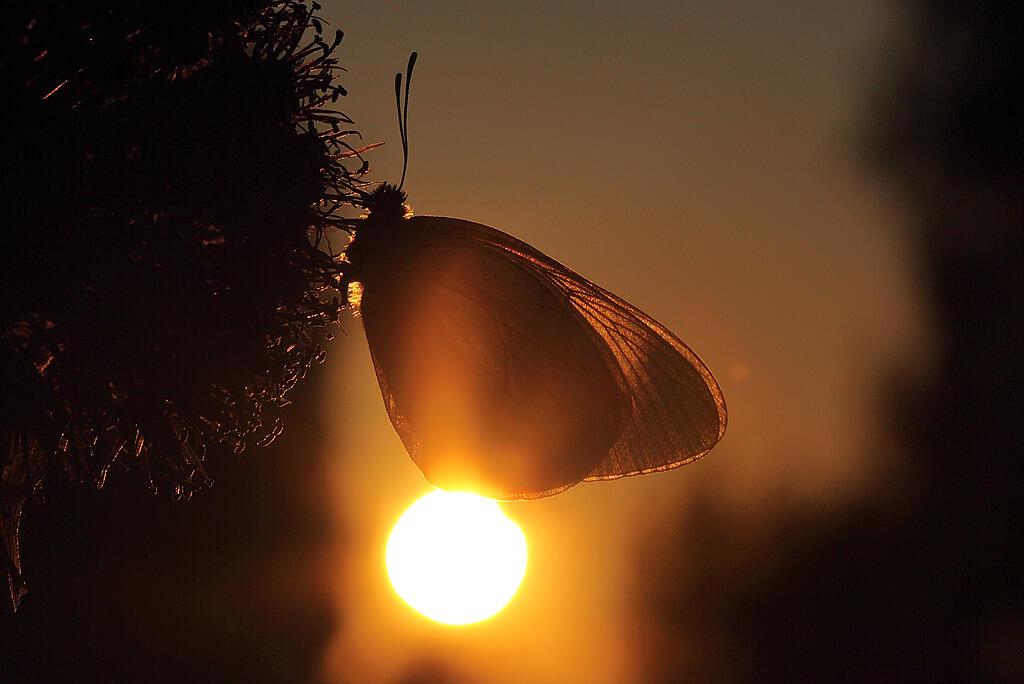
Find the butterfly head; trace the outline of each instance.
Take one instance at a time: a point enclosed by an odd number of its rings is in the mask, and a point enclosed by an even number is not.
[[[401,220],[411,217],[411,211],[405,203],[407,196],[400,188],[389,183],[384,183],[373,191],[365,195],[364,200],[365,213],[364,217],[366,225],[370,228],[382,226],[397,226]]]

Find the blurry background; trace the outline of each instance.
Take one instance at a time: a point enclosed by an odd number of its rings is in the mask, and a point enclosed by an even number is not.
[[[692,539],[686,529],[697,499],[727,518],[722,533],[757,536],[778,511],[801,510],[816,516],[835,515],[870,488],[886,486],[895,448],[879,423],[879,391],[889,367],[923,369],[930,351],[902,208],[870,172],[865,153],[870,102],[903,20],[887,3],[785,3],[784,7],[746,3],[452,3],[338,4],[327,17],[346,29],[348,108],[367,139],[390,142],[372,155],[378,178],[396,180],[401,172],[392,79],[413,49],[419,52],[410,108],[411,160],[406,186],[414,213],[462,217],[511,232],[655,316],[694,348],[717,374],[730,409],[728,435],[710,456],[694,465],[655,476],[580,486],[551,499],[505,506],[529,537],[531,556],[527,577],[516,599],[493,621],[459,631],[439,627],[419,618],[393,596],[381,563],[387,531],[407,504],[428,488],[387,421],[359,322],[336,345],[325,407],[335,402],[340,420],[327,420],[338,457],[332,468],[338,514],[348,532],[339,562],[338,605],[345,619],[327,651],[325,669],[331,681],[397,681],[420,666],[460,681],[602,683],[643,681],[699,648],[710,625],[673,623],[677,592],[689,591],[718,540]]]
[[[513,603],[491,621],[455,630],[416,616],[390,589],[382,562],[386,534],[403,509],[428,488],[388,423],[358,320],[348,320],[315,379],[296,394],[285,434],[271,447],[215,464],[216,487],[185,504],[149,497],[136,482],[113,482],[101,496],[70,485],[28,511],[23,542],[32,590],[16,617],[2,618],[4,654],[16,681],[181,681],[484,682],[584,683],[846,679],[1013,679],[1020,676],[1021,611],[1015,586],[1013,466],[1021,438],[1008,441],[1020,376],[1016,260],[1020,254],[1020,122],[1002,84],[1020,83],[1010,17],[936,3],[796,2],[770,7],[748,2],[552,3],[325,3],[325,18],[345,30],[346,110],[368,141],[389,142],[370,156],[378,180],[396,180],[402,171],[391,80],[414,49],[421,54],[412,88],[408,190],[414,212],[467,218],[513,233],[658,318],[690,345],[717,374],[730,408],[730,430],[712,455],[688,467],[653,476],[580,486],[551,499],[505,506],[527,535],[531,553],[526,579]]]

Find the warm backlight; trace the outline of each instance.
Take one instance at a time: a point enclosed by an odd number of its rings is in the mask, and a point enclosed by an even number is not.
[[[505,515],[496,501],[468,493],[454,493],[437,490],[422,497],[409,507],[395,525],[387,544],[386,563],[389,576],[396,591],[414,609],[433,620],[450,625],[463,625],[483,620],[497,613],[515,594],[525,573],[527,558],[526,540],[520,528]]]

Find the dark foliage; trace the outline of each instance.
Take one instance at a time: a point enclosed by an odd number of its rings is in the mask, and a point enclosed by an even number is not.
[[[4,684],[120,683],[179,684],[183,682],[289,684],[315,682],[325,647],[339,626],[331,598],[338,584],[338,574],[328,571],[340,537],[329,510],[329,481],[322,476],[327,411],[317,411],[328,373],[314,373],[288,394],[294,404],[281,412],[289,427],[270,447],[209,459],[207,467],[217,486],[184,502],[149,494],[132,475],[115,468],[102,492],[58,477],[48,482],[45,502],[28,501],[24,518],[22,555],[32,588],[16,614],[0,612],[0,681]]]
[[[210,482],[203,464],[209,448],[240,452],[248,443],[267,444],[283,429],[275,409],[287,403],[285,395],[323,355],[317,331],[339,318],[339,262],[322,245],[327,231],[336,227],[333,211],[352,202],[356,180],[366,167],[349,143],[351,121],[330,107],[345,92],[335,81],[340,31],[327,42],[313,10],[298,2],[159,2],[82,2],[25,2],[6,5],[0,47],[0,152],[4,211],[0,271],[0,520],[14,605],[22,594],[17,532],[25,500],[53,474],[102,486],[113,463],[139,472],[151,489],[166,488],[179,498]]]
[[[925,384],[907,386],[887,397],[884,414],[908,452],[903,475],[888,482],[889,490],[834,519],[816,520],[799,511],[758,532],[742,531],[713,508],[698,505],[674,538],[689,560],[657,550],[654,575],[642,579],[652,617],[676,637],[677,660],[664,650],[652,654],[648,681],[1020,681],[1024,674],[1020,637],[1024,634],[1019,521],[1024,518],[1018,464],[1024,449],[1020,424],[1021,388],[1024,384],[1024,279],[1020,266],[1024,261],[1024,59],[1020,37],[1021,11],[1003,3],[916,2],[918,33],[910,43],[878,113],[874,155],[911,203],[917,217],[916,235],[937,338],[936,372]],[[681,582],[676,574],[684,568],[690,575]]]

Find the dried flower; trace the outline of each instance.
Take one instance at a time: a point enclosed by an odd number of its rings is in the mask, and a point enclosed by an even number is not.
[[[346,297],[339,291],[341,261],[324,246],[326,234],[343,226],[333,213],[354,201],[360,175],[366,171],[350,120],[330,107],[346,91],[335,81],[341,32],[325,41],[316,3],[201,2],[120,4],[112,11],[103,2],[27,3],[16,9],[0,44],[1,157],[4,161],[4,242],[0,255],[0,522],[14,607],[24,591],[18,554],[17,527],[27,498],[55,473],[101,486],[115,461],[140,473],[151,488],[167,487],[179,498],[210,482],[202,465],[208,449],[243,450],[248,443],[267,444],[283,429],[274,409],[286,403],[285,395],[323,355],[317,330],[337,321]]]

